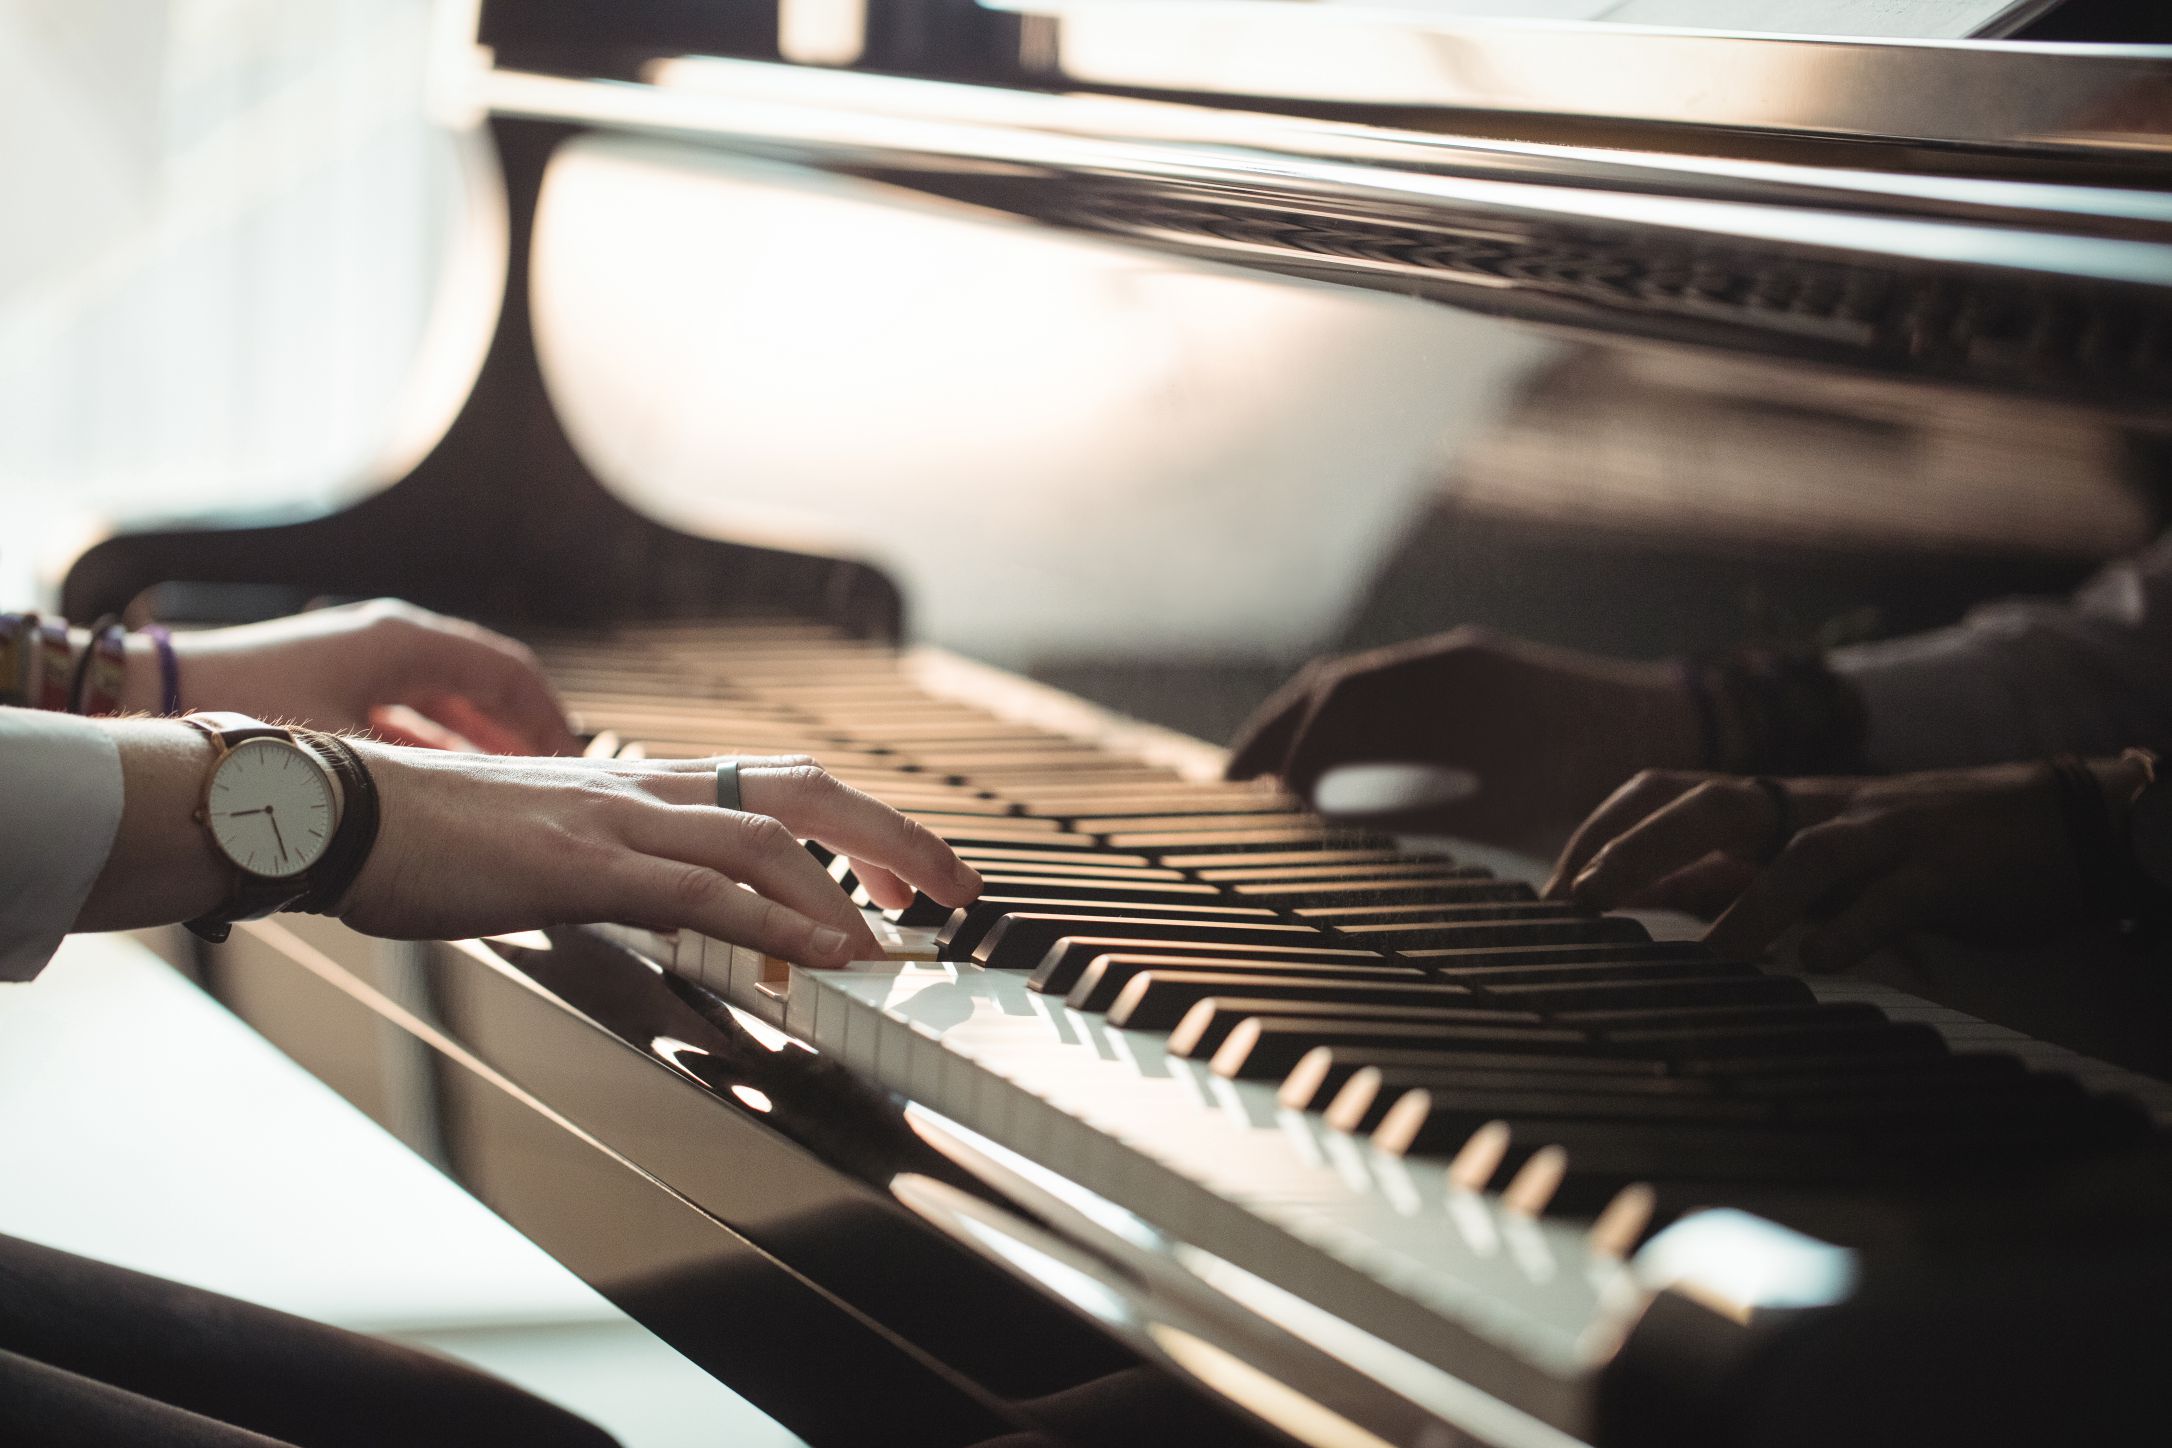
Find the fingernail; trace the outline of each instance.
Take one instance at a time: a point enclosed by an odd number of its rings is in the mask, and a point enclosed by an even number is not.
[[[848,938],[844,932],[830,927],[818,927],[813,934],[813,943],[818,953],[825,955],[834,955],[840,952],[846,944]]]

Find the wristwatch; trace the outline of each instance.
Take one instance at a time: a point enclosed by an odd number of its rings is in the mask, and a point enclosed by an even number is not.
[[[300,901],[320,886],[313,873],[332,852],[348,810],[349,793],[333,763],[300,741],[293,731],[234,713],[196,713],[182,719],[210,737],[220,751],[207,776],[196,817],[236,876],[234,888],[220,907],[186,926],[207,940],[224,941],[233,922],[263,918]]]

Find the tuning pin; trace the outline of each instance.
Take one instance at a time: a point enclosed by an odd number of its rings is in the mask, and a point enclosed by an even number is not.
[[[1515,1174],[1502,1194],[1500,1206],[1507,1212],[1534,1219],[1541,1216],[1564,1180],[1568,1163],[1567,1153],[1561,1147],[1549,1145],[1535,1152]]]
[[[1587,1239],[1588,1246],[1595,1255],[1624,1260],[1632,1253],[1650,1225],[1656,1208],[1656,1194],[1648,1184],[1636,1183],[1623,1188],[1600,1213],[1591,1226]]]
[[[1506,1122],[1494,1121],[1486,1124],[1473,1133],[1451,1163],[1447,1173],[1450,1188],[1466,1192],[1482,1191],[1498,1171],[1510,1145],[1510,1133]]]

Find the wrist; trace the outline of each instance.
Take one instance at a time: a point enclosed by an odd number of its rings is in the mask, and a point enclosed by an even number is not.
[[[231,873],[195,817],[208,773],[217,755],[210,741],[193,729],[168,721],[118,720],[104,722],[116,741],[122,769],[123,806],[121,821],[104,867],[77,920],[79,930],[127,929],[191,919],[217,906],[231,887]]]
[[[2090,761],[2089,768],[2103,796],[2107,819],[2119,838],[2126,839],[2133,803],[2154,776],[2154,760],[2140,751],[2129,750],[2116,758]]]

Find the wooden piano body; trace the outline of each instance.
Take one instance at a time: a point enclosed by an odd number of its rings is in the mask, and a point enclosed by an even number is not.
[[[1830,439],[1871,433],[1860,506],[1925,451],[1905,444],[2020,419],[2001,440],[2082,436],[2090,466],[2031,505],[2099,549],[2151,524],[2172,403],[2172,52],[2138,45],[1909,45],[1318,18],[1291,6],[1129,7],[923,1],[852,7],[653,4],[484,6],[447,98],[490,138],[506,196],[507,288],[467,403],[412,472],[339,513],[269,526],[205,525],[109,537],[75,564],[62,602],[75,617],[131,606],[198,618],[334,595],[396,594],[538,636],[578,668],[584,635],[615,629],[691,679],[731,674],[713,647],[884,651],[904,641],[905,598],[885,571],[858,559],[693,535],[632,506],[569,437],[538,338],[537,216],[568,139],[624,137],[817,172],[968,219],[997,217],[1158,257],[1183,274],[1260,274],[1419,301],[1504,339],[1544,339],[1557,359],[1461,461],[1468,497],[1525,500],[1439,524],[1455,547],[1522,547],[1533,610],[1578,572],[1651,579],[1670,638],[1725,643],[1746,619],[1711,615],[1747,579],[1879,595],[1889,623],[1939,614],[1985,582],[2063,578],[2080,565],[1971,530],[1959,491],[1899,506],[1904,547],[1845,531],[1818,549],[1742,540],[1775,523],[1709,477],[1610,515],[1641,482],[1607,430],[1711,427],[1711,473],[1769,467],[1767,495],[1800,488],[1826,525],[1848,505],[1815,493]],[[1678,1287],[1582,1250],[1578,1224],[1516,1222],[1370,1157],[1375,1234],[1345,1252],[1290,1242],[1170,1183],[1133,1190],[1116,1147],[1055,1167],[1033,1153],[1072,1130],[1029,1096],[971,1095],[879,1018],[917,966],[816,982],[708,943],[584,929],[516,942],[386,943],[307,917],[252,927],[196,963],[219,997],[676,1347],[816,1443],[973,1443],[1028,1429],[1062,1442],[1733,1443],[1926,1441],[1923,1424],[2012,1427],[2032,1394],[2125,1389],[2119,1343],[2164,1343],[2169,1255],[2130,1245],[2138,1206],[2107,1214],[2114,1255],[2025,1254],[1988,1229],[1978,1256],[1862,1260],[1736,1222],[1711,1229]],[[945,655],[919,651],[895,666],[914,687],[1203,778],[1215,751]],[[1463,560],[1376,585],[1381,629],[1476,605],[1504,578]],[[1402,1299],[1351,1265],[1424,1231],[1465,1254],[1465,1275],[1420,1261]],[[1747,563],[1668,573],[1670,508],[1699,515]],[[1730,1251],[1816,1279],[1711,1308]],[[1627,522],[1627,554],[1565,521],[1586,510]],[[991,986],[969,1009],[1035,1011]]]

